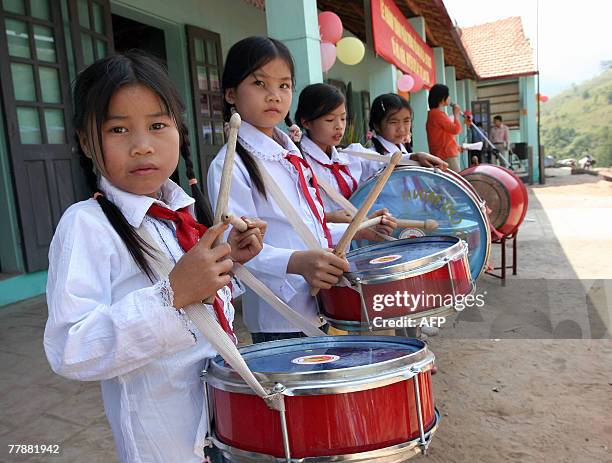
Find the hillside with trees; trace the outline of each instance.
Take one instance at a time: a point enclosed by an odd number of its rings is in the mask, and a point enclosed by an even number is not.
[[[578,159],[589,153],[597,160],[596,167],[603,167],[612,166],[612,94],[612,61],[602,62],[603,72],[594,78],[578,85],[574,84],[567,90],[549,99],[548,103],[542,103],[541,141],[545,148],[546,155],[551,155],[558,159],[571,158]]]

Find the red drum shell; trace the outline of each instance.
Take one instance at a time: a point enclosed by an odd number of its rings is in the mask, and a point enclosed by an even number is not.
[[[525,217],[528,207],[528,194],[527,189],[521,179],[510,170],[504,167],[488,164],[481,164],[464,170],[460,173],[473,187],[484,200],[493,213],[491,218],[492,223],[499,232],[505,235],[510,235],[516,232]]]
[[[447,265],[427,273],[379,284],[363,284],[362,288],[369,318],[380,317],[385,319],[408,316],[412,317],[421,313],[440,307],[436,302],[453,294],[451,278],[455,285],[455,295],[468,295],[472,290],[472,285],[468,262],[465,257],[448,263],[452,268],[452,278]],[[361,309],[361,304],[358,292],[351,287],[333,287],[327,290],[320,290],[320,305],[322,314],[326,317],[335,320],[358,322],[364,321]],[[433,296],[425,300],[412,310],[404,306],[395,306],[385,307],[384,311],[378,312],[373,309],[375,295],[384,294],[394,294],[398,292],[416,295],[422,293]]]
[[[368,312],[368,318],[372,320],[377,317],[387,319],[402,317],[419,318],[420,314],[449,305],[449,298],[460,295],[464,296],[473,292],[473,283],[465,243],[454,237],[423,237],[406,239],[387,244],[383,243],[353,251],[347,255],[349,262],[360,253],[366,256],[378,249],[388,250],[392,255],[399,246],[405,250],[428,240],[449,243],[448,253],[442,254],[432,253],[430,260],[436,264],[429,267],[418,266],[402,274],[397,271],[402,267],[383,269],[376,273],[376,278],[370,280],[363,274],[361,289]],[[319,304],[322,315],[328,319],[332,325],[347,329],[346,325],[361,325],[366,322],[361,306],[361,302],[354,274],[349,277],[354,286],[338,286],[319,291]],[[375,297],[381,295],[422,295],[416,306],[407,305],[405,299],[394,305],[386,304],[383,310],[375,310]]]
[[[313,396],[294,396],[285,398],[287,420],[290,437],[291,457],[298,458],[351,454],[379,449],[409,441],[419,437],[418,421],[414,383],[411,379],[376,388],[348,393]],[[212,387],[214,402],[215,427],[217,438],[226,444],[243,450],[271,455],[280,458],[284,456],[281,430],[278,412],[271,410],[258,396],[239,393],[229,392]],[[419,387],[421,394],[421,407],[425,429],[430,429],[436,421],[430,371],[419,373]]]

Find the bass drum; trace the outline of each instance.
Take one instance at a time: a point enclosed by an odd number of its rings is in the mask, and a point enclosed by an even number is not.
[[[506,236],[515,233],[525,217],[528,206],[528,193],[523,181],[507,168],[488,164],[481,164],[464,170],[460,173],[473,187],[485,201],[489,211],[489,218],[495,229]]]
[[[398,228],[393,235],[397,238],[415,236],[455,236],[465,241],[468,245],[468,257],[471,274],[475,281],[484,270],[488,259],[491,241],[485,204],[472,187],[460,175],[446,173],[437,169],[412,166],[401,166],[394,171],[370,211],[386,208],[398,219],[421,220],[433,219],[439,224],[435,230],[417,230]],[[351,203],[357,207],[361,206],[376,182],[379,173],[366,181],[350,198]],[[353,249],[375,243],[362,240],[353,244]]]

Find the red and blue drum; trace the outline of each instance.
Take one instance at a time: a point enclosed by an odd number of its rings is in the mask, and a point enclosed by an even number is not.
[[[485,269],[490,249],[490,239],[489,222],[484,202],[475,190],[464,178],[453,172],[443,172],[437,169],[412,166],[402,166],[395,169],[371,210],[388,208],[393,215],[400,219],[422,220],[433,219],[440,225],[434,230],[422,230],[422,234],[429,236],[455,236],[467,242],[471,275],[476,280]],[[365,182],[349,199],[355,206],[360,207],[376,182],[379,173]],[[399,237],[416,235],[409,230],[398,228],[393,236]],[[353,248],[364,246],[373,242],[359,241]]]
[[[375,244],[354,250],[348,253],[349,272],[344,274],[351,286],[336,286],[319,292],[319,305],[321,313],[331,325],[342,330],[355,331],[382,330],[407,327],[408,321],[425,317],[446,315],[455,312],[457,299],[472,293],[475,288],[468,261],[468,247],[464,240],[451,236],[425,236]]]
[[[509,169],[499,166],[488,164],[481,164],[464,170],[460,173],[473,187],[485,201],[489,211],[489,218],[493,226],[504,235],[512,235],[517,231],[525,216],[528,206],[528,193],[523,181]]]
[[[439,414],[435,411],[430,372],[435,358],[422,341],[408,338],[377,336],[341,336],[295,339],[257,344],[240,348],[243,358],[263,386],[282,395],[285,412],[279,412],[269,408],[220,357],[213,358],[203,376],[207,384],[207,398],[213,424],[212,441],[231,462],[299,461],[304,462],[399,462],[426,450],[438,425]]]

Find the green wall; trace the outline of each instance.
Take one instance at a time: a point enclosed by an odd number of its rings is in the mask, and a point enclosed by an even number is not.
[[[6,127],[3,111],[0,111],[0,217],[4,218],[0,223],[0,262],[0,271],[3,273],[22,273],[25,269],[21,247],[20,230],[18,220],[12,178],[12,171],[9,158],[8,142],[4,128]]]
[[[122,0],[110,2],[112,13],[164,30],[168,70],[182,97],[186,104],[186,113],[190,123],[190,140],[192,146],[197,146],[192,101],[193,97],[190,83],[187,41],[185,25],[191,25],[220,34],[222,52],[224,59],[233,43],[250,35],[266,35],[265,13],[241,0],[225,0],[221,2],[205,2],[194,0],[180,0],[176,2],[168,2],[156,0]],[[189,192],[185,171],[184,162],[181,158],[179,162],[180,184]],[[193,156],[193,162],[197,173],[200,167],[198,156]]]

